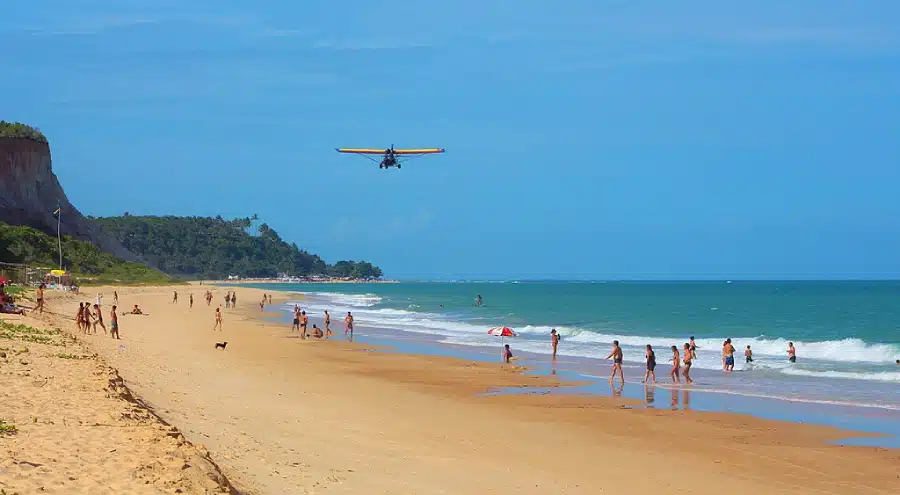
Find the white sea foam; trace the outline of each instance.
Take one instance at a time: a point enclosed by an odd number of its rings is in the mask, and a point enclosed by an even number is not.
[[[900,355],[900,346],[889,344],[873,344],[857,339],[810,342],[794,341],[801,367],[787,362],[787,339],[760,337],[749,338],[732,337],[738,352],[736,370],[748,368],[743,359],[743,350],[750,344],[755,360],[752,369],[764,370],[799,376],[853,379],[900,383],[900,372],[875,370],[870,368],[893,364]],[[304,310],[314,315],[327,310],[336,315],[352,311],[359,327],[369,326],[431,335],[449,344],[484,347],[499,346],[499,339],[486,334],[489,328],[504,323],[481,317],[477,320],[463,321],[455,320],[452,313],[443,314],[414,311],[416,305],[410,305],[408,309],[378,308],[381,298],[373,294],[307,293],[302,301],[296,301]],[[651,344],[656,351],[658,362],[662,365],[669,360],[670,346],[675,345],[681,350],[688,337],[655,337],[635,335],[620,335],[564,326],[546,326],[528,325],[515,329],[519,335],[514,341],[516,350],[544,354],[549,352],[549,333],[552,328],[556,329],[562,338],[558,353],[563,356],[603,359],[609,354],[612,340],[618,340],[623,348],[626,363],[644,363],[644,345]],[[726,336],[696,339],[699,359],[695,360],[695,368],[714,370],[721,369],[721,347]],[[292,308],[295,302],[290,302],[284,308]]]

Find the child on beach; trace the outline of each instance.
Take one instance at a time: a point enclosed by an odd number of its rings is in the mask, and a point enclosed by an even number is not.
[[[119,334],[118,320],[116,311],[117,307],[116,305],[113,305],[110,315],[111,322],[110,333],[110,337],[114,337],[116,339],[120,339]]]
[[[503,353],[504,361],[508,364],[513,359],[513,355],[510,348],[509,344],[505,344],[504,352]]]
[[[223,331],[222,324],[222,315],[220,309],[221,308],[216,308],[215,315],[215,322],[213,330],[214,330],[218,329],[219,331]]]
[[[36,306],[34,309],[39,311],[39,313],[43,314],[44,302],[44,290],[45,286],[42,282],[38,288],[36,292]]]
[[[745,355],[746,363],[751,363],[753,362],[751,346],[747,345],[745,352]]]
[[[673,353],[673,357],[672,360],[673,366],[671,370],[670,375],[672,377],[673,383],[680,383],[680,362],[681,364],[680,355],[677,346],[673,345],[671,349]]]
[[[319,339],[323,338],[324,335],[321,329],[316,326],[314,323],[312,329],[312,334],[315,338]]]
[[[656,360],[655,353],[652,348],[651,344],[647,344],[645,353],[647,370],[645,374],[645,377],[642,383],[647,383],[651,377],[654,384],[656,381],[655,372]]]

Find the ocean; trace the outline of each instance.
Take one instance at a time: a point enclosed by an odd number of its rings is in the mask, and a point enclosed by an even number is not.
[[[694,366],[695,389],[812,402],[871,406],[900,410],[900,367],[894,361],[900,358],[900,281],[854,282],[725,282],[520,282],[256,285],[267,289],[297,293],[297,297],[283,307],[286,312],[296,303],[314,317],[329,309],[337,323],[350,310],[355,317],[359,333],[365,335],[367,327],[396,331],[398,335],[418,335],[437,344],[490,349],[499,348],[499,339],[486,334],[491,326],[510,326],[520,335],[508,340],[516,354],[549,361],[549,331],[554,328],[562,334],[558,359],[590,377],[607,378],[609,365],[599,362],[609,354],[612,340],[619,340],[624,349],[627,380],[639,382],[643,377],[645,344],[652,344],[658,358],[657,376],[660,383],[667,383],[672,344],[680,347],[695,335],[699,357]],[[721,348],[725,338],[731,338],[738,351],[734,374],[721,373]],[[789,340],[797,347],[797,363],[788,363],[786,350]],[[745,364],[742,351],[750,344],[755,362]],[[483,306],[474,305],[478,294],[483,297]]]

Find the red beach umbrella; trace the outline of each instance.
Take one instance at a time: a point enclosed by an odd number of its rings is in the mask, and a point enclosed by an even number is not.
[[[487,334],[491,335],[503,337],[513,337],[517,336],[516,332],[511,329],[512,328],[506,327],[494,327],[489,330]]]
[[[501,337],[501,348],[503,345],[503,337],[514,337],[518,335],[511,328],[503,326],[505,327],[495,327],[488,330],[488,334]]]

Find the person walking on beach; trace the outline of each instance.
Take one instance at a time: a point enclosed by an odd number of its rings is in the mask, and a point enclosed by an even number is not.
[[[227,292],[225,296],[225,305],[226,309],[229,308],[230,308],[230,300],[231,302],[230,296],[230,292]]]
[[[353,334],[353,323],[354,319],[351,313],[351,312],[348,311],[347,315],[345,318],[345,336],[346,334],[347,336],[349,331],[349,336],[352,338]]]
[[[263,298],[260,303],[260,310],[263,311],[264,311],[264,307],[266,302],[266,298],[264,295]]]
[[[653,383],[656,383],[655,368],[656,364],[656,360],[655,353],[652,348],[651,344],[647,344],[645,353],[646,363],[646,369],[645,377],[642,383],[648,383],[649,379],[652,378]]]
[[[733,372],[735,362],[734,358],[734,354],[736,351],[735,347],[733,346],[730,337],[725,342],[724,352],[725,356],[725,371]]]
[[[753,361],[751,346],[747,345],[745,352],[745,355],[746,363],[752,363]]]
[[[300,310],[299,306],[295,305],[294,308],[293,313],[292,332],[296,329],[298,332],[300,328]]]
[[[36,306],[33,310],[38,310],[41,315],[43,313],[44,303],[44,290],[45,286],[42,282],[38,288],[36,292]]]
[[[327,340],[328,336],[332,335],[332,332],[330,328],[330,315],[328,311],[327,310],[323,313],[325,314],[324,320],[325,328],[325,337]]]
[[[558,345],[560,338],[560,336],[556,329],[552,329],[551,332],[552,354],[552,358],[555,360],[556,358]]]
[[[301,338],[305,339],[308,335],[307,332],[308,318],[305,311],[301,311],[300,325],[301,331]]]
[[[173,304],[177,304],[178,300],[178,295],[177,291],[173,291]]]
[[[193,304],[193,296],[191,292],[189,295],[189,309],[192,308]]]
[[[697,347],[695,343],[695,338],[694,336],[690,336],[689,342],[690,346],[690,350],[692,355],[692,359],[697,359],[697,355],[696,351]]]
[[[621,381],[624,385],[624,376],[622,367],[623,359],[623,352],[619,344],[618,340],[614,340],[612,352],[607,356],[606,360],[612,358],[614,362],[612,368],[612,372],[609,381],[613,382],[617,372],[621,379]]]
[[[102,294],[100,293],[99,292],[96,296],[96,301],[95,303],[98,307],[101,306]]]
[[[220,309],[221,308],[216,308],[215,315],[215,322],[213,330],[214,330],[218,329],[219,331],[223,331],[222,324],[222,315]]]
[[[236,292],[233,292],[231,296],[231,305],[232,309],[236,308]]]
[[[117,311],[117,306],[113,304],[110,316],[111,321],[110,334],[110,338],[114,337],[116,339],[120,339],[119,332],[118,319],[116,309]]]
[[[83,319],[84,315],[84,303],[79,303],[79,307],[75,316],[76,325],[79,330],[84,331]]]
[[[114,305],[118,305],[118,296],[117,291],[114,291]]]
[[[789,357],[789,361],[792,363],[796,363],[796,350],[793,344],[793,342],[789,342],[788,348],[787,351]]]
[[[85,302],[83,308],[83,315],[82,319],[85,329],[85,333],[90,334],[91,332],[91,310],[90,303]]]
[[[270,293],[268,296],[268,303],[271,304],[272,304],[272,298]]]
[[[670,372],[673,383],[680,383],[680,370],[681,364],[680,355],[677,346],[673,345],[671,349],[673,353],[673,357],[672,360],[673,366]]]
[[[93,318],[94,316],[93,329],[94,333],[96,333],[96,326],[99,324],[103,329],[105,334],[108,333],[103,321],[102,314],[102,310],[101,312],[100,306],[95,304],[94,307],[94,313]]]
[[[683,347],[684,351],[683,362],[684,364],[682,373],[686,383],[691,384],[693,382],[690,376],[690,370],[694,356],[693,352],[691,349],[691,344],[685,343]]]

